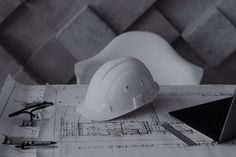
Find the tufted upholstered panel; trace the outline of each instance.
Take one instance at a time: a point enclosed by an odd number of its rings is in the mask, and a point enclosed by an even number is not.
[[[13,75],[16,79],[24,83],[32,84],[49,82],[50,83],[73,83],[74,79],[73,67],[76,62],[92,56],[104,48],[114,37],[123,32],[135,30],[149,31],[160,35],[167,40],[182,57],[204,68],[205,72],[202,83],[236,83],[236,77],[235,73],[236,65],[236,15],[234,9],[236,6],[235,0],[128,0],[25,0],[0,0],[0,87],[9,73]]]

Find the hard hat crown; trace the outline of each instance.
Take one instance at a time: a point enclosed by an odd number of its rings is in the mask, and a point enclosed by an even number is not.
[[[125,57],[112,60],[106,63],[97,70],[92,79],[90,83],[88,88],[87,95],[83,104],[77,108],[78,112],[87,117],[94,120],[105,120],[112,119],[132,111],[146,104],[151,102],[155,97],[158,91],[158,87],[157,83],[153,81],[152,75],[143,63],[137,59],[129,57]]]

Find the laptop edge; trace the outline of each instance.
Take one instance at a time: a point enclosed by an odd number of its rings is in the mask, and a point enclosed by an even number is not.
[[[236,97],[235,99],[236,95],[236,91],[235,89],[232,101],[226,118],[221,134],[219,140],[219,142],[221,142],[232,139],[236,137],[236,122],[235,124],[236,118]]]

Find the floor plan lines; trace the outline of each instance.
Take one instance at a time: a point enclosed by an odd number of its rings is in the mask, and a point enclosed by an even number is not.
[[[164,121],[169,123],[175,127],[181,132],[187,134],[193,134],[194,132],[190,129],[186,127],[183,127],[182,123],[169,116],[169,114],[159,114],[155,112],[155,107],[151,104],[144,107],[142,111],[138,111],[141,116],[143,113],[143,117],[136,117],[137,112],[117,119],[105,122],[101,122],[91,121],[87,122],[81,121],[77,113],[75,113],[75,107],[68,105],[57,106],[56,122],[56,126],[60,130],[59,139],[62,141],[66,141],[70,140],[75,141],[79,141],[79,138],[84,137],[110,137],[112,140],[112,137],[122,137],[139,136],[143,136],[147,137],[150,135],[154,135],[171,134],[161,126],[161,122]]]
[[[62,156],[104,156],[104,154],[111,156],[120,156],[124,153],[124,156],[143,156],[147,153],[153,152],[153,154],[148,156],[156,156],[160,150],[164,155],[167,149],[170,152],[180,153],[178,156],[182,156],[180,152],[190,151],[188,155],[197,154],[201,150],[206,152],[211,151],[225,151],[234,149],[236,144],[234,142],[219,146],[204,136],[199,134],[181,122],[172,117],[167,112],[190,105],[193,101],[196,104],[211,100],[215,97],[215,90],[213,91],[208,90],[213,93],[211,96],[196,90],[191,97],[191,92],[192,88],[186,87],[187,95],[183,89],[183,94],[181,94],[181,90],[170,91],[166,88],[164,89],[167,94],[160,94],[159,101],[148,104],[137,110],[119,118],[112,120],[100,122],[96,121],[92,121],[82,116],[76,112],[76,108],[84,99],[86,94],[86,90],[75,86],[71,86],[67,88],[58,88],[56,102],[55,115],[52,122],[50,119],[50,124],[44,126],[52,126],[45,129],[45,135],[50,134],[54,129],[53,139],[62,146],[60,149],[54,149],[53,157]],[[161,126],[164,122],[168,123],[189,138],[199,145],[192,147],[188,146],[170,133]],[[177,94],[169,96],[168,92],[174,92]],[[170,154],[163,156],[172,156]],[[196,92],[201,93],[196,95]],[[50,136],[44,136],[46,137],[50,138]]]

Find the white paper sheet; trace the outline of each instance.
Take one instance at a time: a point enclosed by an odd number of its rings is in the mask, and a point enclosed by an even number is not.
[[[30,102],[42,100],[44,91],[44,86],[27,86],[18,84],[9,76],[6,81],[1,91],[0,100],[0,156],[9,157],[7,156],[14,157],[36,157],[36,150],[24,150],[16,148],[12,145],[10,145],[2,144],[5,138],[5,136],[12,137],[28,139],[38,139],[39,127],[20,127],[21,123],[22,123],[23,119],[29,119],[29,115],[22,115],[10,118],[8,116],[9,114],[19,110],[23,108],[21,104],[26,102]]]
[[[193,157],[206,156],[235,156],[236,152],[236,144],[235,140],[222,144],[217,145],[209,139],[204,136],[199,134],[182,123],[168,115],[168,112],[174,110],[206,102],[231,96],[236,86],[227,85],[181,86],[162,86],[158,96],[152,105],[147,105],[132,113],[111,121],[103,122],[97,122],[86,119],[75,112],[75,108],[82,102],[85,97],[87,90],[87,85],[82,85],[28,86],[21,85],[10,79],[6,86],[2,90],[0,98],[0,130],[2,134],[7,134],[17,136],[37,137],[39,135],[39,140],[50,140],[58,142],[58,148],[54,149],[43,149],[37,151],[37,156],[42,157],[67,157],[90,156],[88,157],[112,156],[116,157],[133,156],[137,157],[142,156],[156,157],[157,156],[189,156]],[[20,104],[27,102],[31,102],[37,100],[45,100],[54,102],[56,108],[48,108],[43,111],[43,115],[44,119],[41,123],[39,132],[35,129],[27,130],[18,127],[19,121],[26,117],[18,117],[14,119],[9,119],[8,114],[21,108]],[[165,130],[160,125],[161,122],[168,122],[175,128],[199,144],[198,146],[189,147],[177,138]],[[29,150],[25,152],[8,148],[4,145],[0,144],[0,156],[35,156],[35,150]],[[8,130],[17,130],[17,132],[11,132]]]
[[[45,140],[52,140],[58,142],[58,148],[51,150],[38,150],[38,157],[62,157],[66,156],[70,157],[87,156],[91,157],[110,156],[116,157],[132,156],[136,157],[143,156],[153,157],[160,156],[189,156],[193,157],[206,156],[235,156],[236,152],[236,142],[232,141],[223,144],[217,145],[209,139],[202,135],[196,132],[177,120],[169,116],[167,112],[174,110],[226,97],[232,96],[235,86],[225,86],[221,85],[215,86],[211,85],[205,86],[162,86],[158,97],[152,105],[148,105],[132,113],[112,121],[102,122],[97,122],[86,119],[75,112],[75,108],[82,102],[86,94],[86,86],[70,86],[58,86],[56,90],[47,99],[56,103],[55,116],[48,120],[43,122],[40,131],[40,139]],[[161,122],[167,122],[200,145],[190,147],[165,130],[160,125]]]

